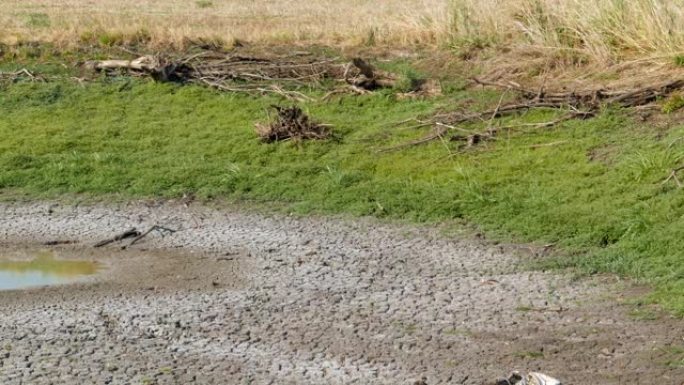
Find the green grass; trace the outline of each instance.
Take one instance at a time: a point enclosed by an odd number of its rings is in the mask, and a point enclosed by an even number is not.
[[[668,346],[670,347],[661,348],[660,352],[663,357],[664,365],[671,368],[684,368],[684,348],[680,346]]]
[[[556,244],[562,255],[545,262],[546,266],[579,268],[582,272],[612,272],[654,285],[653,299],[684,316],[684,192],[672,181],[662,184],[672,169],[684,162],[684,125],[675,126],[665,131],[635,121],[619,111],[607,109],[594,119],[567,122],[551,129],[522,129],[502,134],[497,140],[472,149],[458,150],[458,143],[438,142],[387,153],[378,150],[424,136],[428,131],[389,124],[456,105],[470,99],[475,107],[497,103],[497,94],[455,89],[437,100],[398,100],[389,92],[365,96],[349,96],[326,103],[311,102],[301,106],[318,121],[333,124],[338,139],[320,142],[261,144],[253,133],[253,122],[265,119],[265,108],[282,100],[218,93],[198,87],[115,79],[81,85],[65,82],[5,85],[0,94],[0,197],[58,198],[64,195],[82,194],[93,197],[177,197],[188,193],[204,199],[277,203],[283,211],[301,213],[347,213],[423,222],[464,221],[480,226],[491,238]],[[549,120],[554,113],[536,111],[516,120],[528,122]]]
[[[532,360],[535,359],[543,359],[544,357],[544,353],[540,351],[518,351],[513,353],[513,356],[517,358],[524,359]]]

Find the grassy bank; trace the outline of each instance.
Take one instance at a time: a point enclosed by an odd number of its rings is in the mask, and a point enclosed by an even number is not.
[[[219,93],[199,87],[159,84],[122,78],[81,85],[72,82],[20,83],[3,87],[0,94],[0,197],[21,194],[37,198],[59,198],[62,194],[117,195],[123,198],[197,196],[201,198],[277,202],[287,211],[370,215],[424,222],[460,219],[479,225],[491,237],[556,244],[563,254],[554,264],[577,267],[588,272],[613,272],[652,284],[656,288],[653,298],[674,311],[684,315],[684,195],[673,181],[662,184],[672,169],[680,165],[684,152],[684,125],[666,124],[666,116],[650,122],[637,122],[625,113],[608,109],[592,120],[568,121],[550,129],[516,129],[476,148],[458,149],[458,143],[438,141],[397,151],[381,152],[388,147],[421,137],[428,131],[390,124],[441,109],[476,108],[497,103],[498,95],[492,92],[454,89],[432,100],[397,100],[392,91],[363,96],[345,96],[327,103],[311,102],[302,105],[316,120],[333,124],[337,139],[320,142],[261,144],[254,135],[253,122],[265,120],[265,108],[281,100]],[[514,119],[518,122],[549,121],[554,112],[538,112]]]

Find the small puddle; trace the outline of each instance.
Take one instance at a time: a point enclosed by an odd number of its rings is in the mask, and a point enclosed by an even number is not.
[[[34,259],[24,260],[16,260],[8,258],[0,258],[0,290],[22,289],[27,288],[68,283],[76,281],[86,276],[94,274],[98,271],[98,264],[88,261],[57,259],[50,251],[44,251],[38,253]]]

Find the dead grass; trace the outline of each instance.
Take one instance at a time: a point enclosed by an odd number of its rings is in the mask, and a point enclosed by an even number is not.
[[[588,61],[610,64],[625,60],[655,55],[671,55],[672,60],[681,52],[684,45],[684,9],[680,0],[452,0],[452,38],[463,47],[468,48],[492,45],[505,46],[512,50],[523,51],[530,49],[544,52],[543,57],[567,64],[581,64]]]
[[[684,68],[684,13],[681,0],[310,0],[16,0],[3,0],[0,9],[0,43],[11,44],[28,41],[50,42],[62,47],[93,44],[107,46],[142,44],[150,48],[184,48],[197,43],[208,48],[229,47],[242,42],[275,46],[309,45],[314,44],[357,49],[361,47],[453,48],[448,59],[439,66],[452,65],[454,50],[463,61],[486,62],[485,71],[493,78],[503,77],[514,78],[575,77],[597,72],[621,73],[625,64],[631,68],[639,67],[649,76],[661,76],[673,68]],[[668,65],[655,71],[652,65]]]
[[[230,45],[236,40],[258,43],[288,43],[344,45],[398,45],[435,44],[445,40],[448,33],[448,0],[317,0],[313,1],[295,0],[215,0],[211,1],[173,0],[166,1],[146,0],[4,0],[0,9],[0,42],[11,43],[27,40],[48,41],[63,45],[92,41],[107,44],[128,43],[142,40],[153,45],[168,45],[181,46],[190,38]]]

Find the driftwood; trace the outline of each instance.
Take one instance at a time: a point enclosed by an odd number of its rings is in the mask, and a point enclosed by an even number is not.
[[[276,116],[268,123],[259,123],[255,124],[255,129],[262,141],[267,143],[286,140],[321,139],[325,139],[331,136],[330,125],[320,124],[312,121],[300,108],[295,106],[289,107],[271,106],[276,112]]]
[[[113,237],[103,240],[95,244],[93,247],[97,248],[102,247],[111,243],[120,241],[125,239],[139,236],[140,232],[135,228],[130,229],[125,231]]]
[[[131,60],[115,60],[89,61],[84,64],[85,69],[106,74],[115,74],[123,71],[136,76],[148,76],[158,81],[165,81],[202,84],[222,91],[248,93],[256,95],[274,93],[289,99],[301,101],[307,99],[304,95],[290,89],[298,87],[315,85],[327,80],[342,84],[346,84],[353,88],[371,91],[379,88],[392,87],[396,84],[396,76],[387,72],[377,70],[367,62],[359,58],[353,59],[351,63],[340,62],[335,59],[325,59],[296,56],[290,56],[267,58],[236,55],[221,55],[210,53],[205,53],[172,60],[159,56],[148,55]]]

